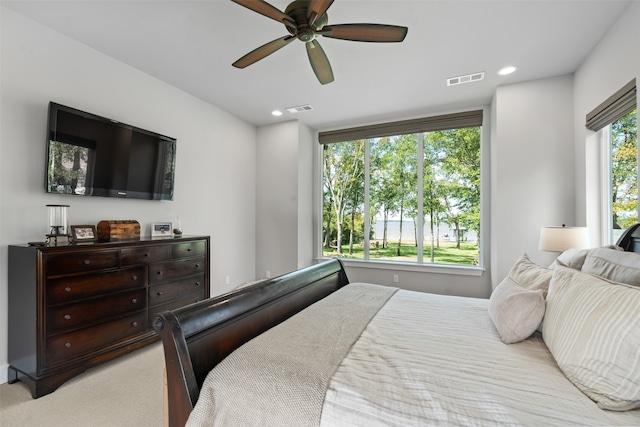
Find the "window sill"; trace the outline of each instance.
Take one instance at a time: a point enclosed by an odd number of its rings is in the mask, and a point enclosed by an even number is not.
[[[345,267],[354,268],[360,268],[386,270],[419,272],[471,276],[480,276],[484,273],[485,269],[479,266],[466,266],[456,265],[434,264],[417,264],[388,261],[377,261],[339,258]],[[320,257],[316,259],[321,262],[333,258]]]

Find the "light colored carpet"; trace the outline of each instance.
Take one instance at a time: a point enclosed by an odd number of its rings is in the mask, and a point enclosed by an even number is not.
[[[163,423],[163,383],[164,357],[161,344],[158,342],[91,369],[65,383],[52,393],[33,400],[27,386],[20,382],[0,385],[0,426],[23,427],[109,427],[113,426],[150,427],[161,427]]]

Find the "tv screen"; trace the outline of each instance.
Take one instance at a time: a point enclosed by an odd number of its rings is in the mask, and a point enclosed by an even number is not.
[[[176,147],[176,140],[172,138],[62,105],[50,101],[48,119],[49,117],[45,187],[48,193],[65,194],[85,196],[100,196],[157,200],[173,200]]]

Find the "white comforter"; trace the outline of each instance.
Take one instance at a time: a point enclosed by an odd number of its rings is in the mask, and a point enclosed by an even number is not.
[[[308,386],[320,400],[317,412],[320,426],[465,426],[522,425],[526,426],[609,425],[640,425],[640,410],[622,413],[604,411],[569,382],[557,366],[538,334],[520,343],[508,345],[502,343],[488,314],[486,300],[435,295],[400,290],[392,296],[371,320],[335,368],[335,372],[325,380],[327,368],[315,376],[307,354],[305,361],[293,362],[289,360],[295,348],[308,339],[305,335],[318,329],[325,338],[333,335],[314,318],[315,325],[304,334],[287,332],[274,340],[279,344],[268,349],[269,357],[258,358],[254,347],[250,356],[243,355],[243,346],[215,369],[206,380],[188,425],[309,425],[308,409],[296,415],[296,405],[291,405],[300,391],[287,396],[288,390],[282,390],[282,381],[257,381],[259,377],[268,378],[276,372],[287,372],[287,381],[294,381],[292,388],[303,390]],[[324,300],[341,300],[343,317],[350,303],[340,299],[342,290]],[[305,311],[293,317],[298,332],[304,321]],[[278,423],[266,421],[275,419],[278,406],[287,412]],[[308,365],[303,369],[289,372],[289,367],[299,363]],[[268,343],[271,330],[261,336],[260,341]],[[335,323],[338,332],[344,329],[343,320]],[[231,363],[235,358],[244,362],[241,368]],[[246,397],[238,395],[243,389],[251,391]],[[283,395],[284,403],[273,401]],[[276,346],[282,354],[273,353]],[[255,413],[247,419],[247,412]],[[332,307],[329,312],[340,311]],[[225,382],[230,388],[222,388]]]
[[[602,410],[571,383],[557,366],[539,334],[519,343],[507,345],[502,343],[487,313],[487,300],[434,295],[401,290],[393,296],[372,320],[333,376],[326,395],[321,421],[321,426],[431,426],[438,425],[457,426],[502,425],[544,426],[591,425],[640,425],[640,410],[623,413]]]

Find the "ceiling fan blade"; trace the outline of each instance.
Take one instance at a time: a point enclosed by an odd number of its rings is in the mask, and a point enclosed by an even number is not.
[[[296,24],[290,17],[275,7],[268,3],[262,0],[232,0],[232,1],[253,11],[275,20],[279,22],[289,22]]]
[[[250,52],[233,63],[232,65],[237,68],[244,68],[262,59],[287,45],[296,38],[293,36],[285,36],[265,44]]]
[[[340,24],[338,25],[329,25],[317,32],[327,37],[354,41],[371,42],[399,42],[403,41],[409,28],[400,26],[377,24]]]
[[[330,63],[324,51],[316,40],[306,43],[306,48],[311,65],[313,70],[321,84],[326,84],[334,81],[334,78]]]
[[[309,21],[308,24],[312,28],[316,20],[324,15],[328,9],[332,4],[334,0],[311,0],[310,4],[307,11],[307,16]]]

